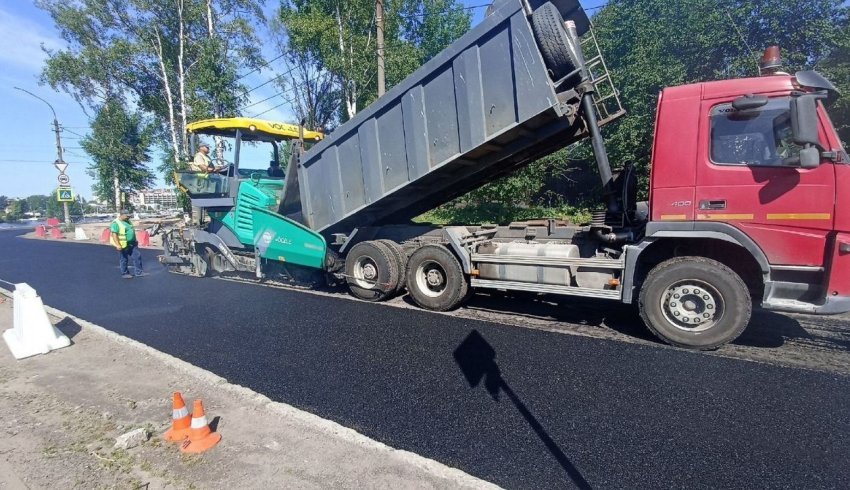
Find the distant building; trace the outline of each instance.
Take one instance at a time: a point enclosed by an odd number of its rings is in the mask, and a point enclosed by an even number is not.
[[[176,189],[170,188],[164,188],[162,189],[147,189],[130,195],[129,199],[132,204],[137,207],[147,206],[165,209],[178,207]]]

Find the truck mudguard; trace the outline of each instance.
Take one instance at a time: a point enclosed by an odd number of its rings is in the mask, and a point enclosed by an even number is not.
[[[641,253],[655,240],[663,238],[691,238],[718,239],[739,245],[750,253],[758,264],[766,284],[770,283],[770,266],[764,253],[752,239],[740,230],[726,223],[714,222],[649,222],[646,228],[644,241],[639,244],[626,247],[626,253],[625,270],[623,276],[623,303],[632,303],[633,299],[634,280],[635,270]]]

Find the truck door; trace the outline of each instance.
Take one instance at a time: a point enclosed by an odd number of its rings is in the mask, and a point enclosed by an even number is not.
[[[704,101],[700,129],[700,154],[697,160],[695,203],[697,221],[723,221],[739,228],[753,239],[762,249],[772,265],[823,267],[825,261],[828,234],[833,230],[835,198],[835,177],[833,165],[825,161],[816,169],[801,169],[792,165],[800,148],[792,142],[790,119],[790,96],[773,97],[761,108],[738,112],[731,107],[732,99]],[[821,123],[820,140],[826,142],[824,129]]]

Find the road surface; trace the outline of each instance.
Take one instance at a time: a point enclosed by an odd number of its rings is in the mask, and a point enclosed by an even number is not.
[[[0,280],[32,284],[48,304],[142,342],[278,400],[335,421],[392,446],[421,454],[508,488],[596,487],[601,488],[674,487],[789,487],[848,488],[850,376],[840,370],[805,369],[677,350],[646,341],[630,342],[526,328],[300,292],[167,274],[154,262],[155,251],[142,253],[152,276],[129,280],[118,277],[116,252],[107,247],[16,238],[19,232],[0,232]],[[847,351],[847,344],[832,348]]]

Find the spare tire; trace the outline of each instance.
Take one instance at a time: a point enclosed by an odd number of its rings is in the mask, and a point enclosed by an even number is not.
[[[557,81],[566,76],[576,68],[576,63],[571,52],[570,44],[563,18],[557,8],[550,2],[546,2],[532,13],[532,29],[544,60],[553,80]]]

